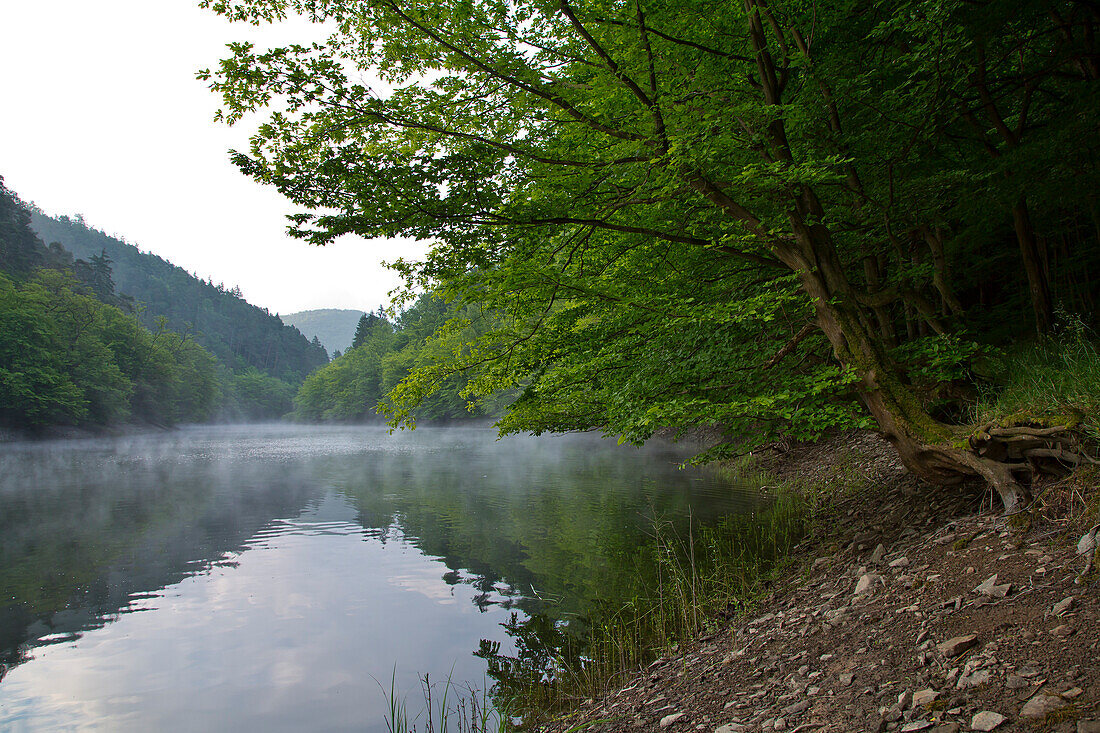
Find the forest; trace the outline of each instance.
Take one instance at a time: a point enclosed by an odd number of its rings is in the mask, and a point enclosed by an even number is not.
[[[237,294],[197,279],[161,259],[90,228],[78,220],[49,218],[24,203],[0,181],[0,427],[30,432],[56,426],[94,427],[130,423],[164,426],[185,422],[276,419],[291,410],[293,396],[306,373],[329,360],[323,349],[270,314],[243,301]],[[38,232],[55,238],[46,246]]]
[[[830,4],[752,0],[668,4],[571,0],[550,4],[348,2],[341,0],[206,0],[203,4],[234,22],[265,24],[298,14],[336,30],[326,42],[264,49],[237,42],[220,65],[199,74],[222,99],[221,119],[232,124],[255,112],[265,117],[247,150],[233,153],[241,172],[277,189],[302,211],[289,217],[302,241],[321,246],[346,233],[432,240],[426,260],[395,262],[414,294],[432,291],[455,310],[397,384],[383,354],[369,350],[327,371],[339,386],[369,374],[365,400],[391,386],[382,407],[396,423],[412,421],[423,402],[461,380],[460,397],[475,405],[510,390],[518,394],[498,423],[505,433],[600,429],[640,443],[659,429],[720,425],[734,438],[711,457],[850,426],[875,427],[919,478],[944,486],[978,477],[996,489],[1007,509],[1019,507],[1034,476],[1094,460],[1098,386],[1095,331],[1100,263],[1097,150],[1100,10],[1078,0],[919,0]],[[312,414],[340,408],[303,390],[298,408]],[[368,72],[385,83],[377,90],[362,82]]]

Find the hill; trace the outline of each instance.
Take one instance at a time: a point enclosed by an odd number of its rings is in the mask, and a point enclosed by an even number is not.
[[[345,352],[350,348],[359,320],[365,313],[359,310],[341,309],[314,309],[282,316],[283,321],[295,327],[308,338],[318,338],[331,356],[337,351]]]
[[[108,257],[116,291],[132,297],[144,307],[139,316],[143,324],[152,329],[162,317],[170,329],[189,335],[236,373],[252,368],[291,383],[297,383],[316,368],[328,362],[328,357],[320,343],[312,343],[296,329],[265,309],[250,304],[241,297],[239,291],[202,280],[162,258],[86,225],[81,218],[52,217],[32,207],[31,225],[45,243],[58,242],[75,257],[90,261],[92,257]]]

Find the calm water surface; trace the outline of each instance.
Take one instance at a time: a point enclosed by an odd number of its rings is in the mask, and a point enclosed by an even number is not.
[[[638,550],[654,516],[704,522],[755,506],[758,498],[707,473],[676,468],[683,455],[672,448],[640,451],[592,436],[520,437],[497,440],[493,430],[426,428],[390,435],[382,428],[276,426],[203,427],[127,438],[0,445],[0,730],[220,731],[383,731],[391,675],[415,712],[421,675],[487,686],[485,661],[473,655],[484,639],[509,652],[512,642],[500,624],[538,612],[568,621],[598,599],[612,599],[636,569]]]

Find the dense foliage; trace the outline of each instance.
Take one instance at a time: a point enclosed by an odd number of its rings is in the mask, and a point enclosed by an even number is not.
[[[203,3],[235,21],[274,22],[296,11],[336,30],[325,43],[260,51],[239,43],[217,70],[201,73],[223,97],[226,121],[271,108],[249,151],[234,156],[241,169],[312,212],[293,216],[298,236],[321,245],[347,232],[433,239],[437,244],[423,263],[397,263],[412,283],[498,314],[495,325],[437,363],[419,368],[392,394],[397,419],[405,419],[446,373],[465,372],[474,399],[507,387],[524,390],[501,424],[505,430],[563,430],[598,427],[641,441],[658,427],[720,422],[740,433],[813,435],[835,425],[876,424],[914,473],[943,485],[979,474],[1013,507],[1039,462],[1081,460],[1069,419],[1042,433],[1026,419],[976,432],[966,424],[988,348],[1054,332],[1065,312],[1093,320],[1100,291],[1095,130],[1100,128],[1097,8],[1077,1],[933,0],[822,4],[802,0],[676,3],[569,0],[554,4],[432,1],[409,7],[389,0],[207,0]],[[381,95],[360,81],[369,69],[396,88]],[[1016,438],[1032,453],[1004,459]]]
[[[296,417],[308,420],[360,420],[373,418],[382,412],[394,409],[386,396],[413,371],[433,366],[449,357],[461,354],[467,343],[486,331],[492,320],[472,308],[463,311],[453,304],[449,306],[437,297],[425,294],[391,323],[383,313],[362,315],[349,350],[306,378],[294,400]],[[467,380],[457,373],[447,373],[431,384],[415,409],[417,417],[432,420],[483,418],[499,414],[509,394],[497,394],[494,399],[472,403],[463,395]]]
[[[254,368],[294,385],[328,359],[323,347],[308,340],[295,328],[286,324],[277,316],[244,300],[238,290],[202,280],[159,257],[88,226],[79,218],[51,217],[33,210],[31,224],[45,242],[57,242],[78,258],[108,257],[111,264],[115,289],[143,304],[139,316],[146,327],[154,327],[158,319],[165,317],[167,328],[188,334],[235,373]]]

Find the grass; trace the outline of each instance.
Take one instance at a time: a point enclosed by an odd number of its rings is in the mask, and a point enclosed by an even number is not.
[[[1068,416],[1080,421],[1077,428],[1089,441],[1100,442],[1100,355],[1095,337],[1080,324],[1067,329],[1059,338],[1045,339],[1002,355],[990,364],[993,385],[981,395],[975,407],[975,423],[986,424],[1016,417],[1034,418],[1041,421],[1045,418],[1062,419]]]
[[[385,720],[389,733],[415,733],[418,729],[428,733],[497,733],[507,729],[508,720],[495,709],[485,688],[479,689],[454,683],[450,676],[442,683],[433,683],[427,674],[420,677],[421,691],[424,704],[422,711],[410,718],[406,698],[396,689],[396,668],[391,678],[389,690],[382,689],[387,699],[389,710]]]
[[[494,699],[501,708],[515,714],[525,729],[551,717],[563,715],[578,703],[596,695],[686,641],[707,633],[716,633],[723,621],[749,611],[771,580],[784,570],[784,559],[804,535],[810,512],[809,502],[800,494],[757,476],[758,485],[768,485],[772,499],[764,509],[750,514],[730,516],[716,526],[702,526],[690,521],[687,531],[678,531],[670,521],[655,521],[646,551],[652,567],[640,571],[637,591],[629,601],[618,606],[601,608],[584,619],[584,634],[573,642],[581,648],[559,650],[551,676],[511,676],[512,684],[497,686]]]

